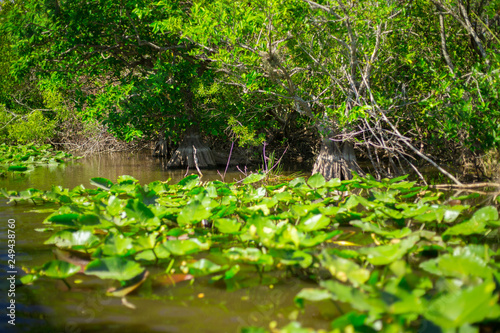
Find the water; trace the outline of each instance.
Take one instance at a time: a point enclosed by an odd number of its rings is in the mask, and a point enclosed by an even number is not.
[[[18,284],[15,290],[16,310],[15,326],[7,324],[6,309],[2,311],[0,331],[7,332],[129,332],[239,332],[242,327],[251,326],[268,327],[270,322],[275,321],[281,327],[295,318],[310,327],[329,329],[329,318],[339,316],[338,308],[327,302],[308,305],[305,312],[299,312],[293,301],[294,296],[303,288],[316,286],[298,279],[268,275],[263,284],[255,284],[256,279],[239,280],[227,290],[225,284],[211,283],[209,278],[199,278],[194,281],[181,282],[173,286],[155,284],[151,277],[134,293],[128,296],[124,302],[121,298],[105,296],[105,291],[114,284],[110,281],[78,274],[68,279],[71,290],[61,281],[49,279],[38,280],[34,285],[22,286]],[[165,181],[170,178],[173,184],[185,176],[187,170],[165,171],[158,160],[145,153],[117,153],[92,156],[55,167],[40,167],[24,176],[11,176],[0,180],[0,188],[11,190],[23,190],[29,188],[48,190],[54,185],[72,188],[81,184],[91,189],[90,178],[103,177],[115,181],[119,175],[131,175],[144,184],[157,180]],[[5,199],[0,199],[0,234],[1,240],[0,261],[1,285],[0,308],[7,309],[7,294],[9,287],[6,278],[8,269],[7,242],[7,220],[15,219],[16,245],[15,263],[18,279],[22,274],[22,267],[34,267],[54,258],[53,247],[43,244],[50,234],[35,231],[35,228],[43,228],[42,220],[50,214],[51,205],[37,206],[30,203],[7,204]],[[203,181],[221,179],[216,170],[204,171]],[[242,173],[231,171],[226,176],[226,182],[242,179]],[[162,272],[156,267],[147,267],[152,276]]]

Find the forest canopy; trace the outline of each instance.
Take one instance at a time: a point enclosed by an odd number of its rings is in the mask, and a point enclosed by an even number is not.
[[[122,141],[157,140],[167,137],[174,143],[180,142],[184,131],[196,124],[206,136],[227,141],[238,140],[241,145],[258,145],[274,139],[292,148],[305,140],[311,148],[319,141],[322,145],[312,170],[327,177],[349,178],[352,170],[360,171],[356,160],[361,158],[371,162],[370,172],[379,177],[416,171],[424,164],[472,164],[484,173],[485,154],[497,151],[500,143],[499,71],[500,21],[500,0],[434,0],[412,1],[338,0],[325,1],[295,0],[196,0],[188,1],[112,0],[80,1],[46,0],[22,0],[0,4],[0,140],[7,143],[46,142],[66,143],[104,131]]]

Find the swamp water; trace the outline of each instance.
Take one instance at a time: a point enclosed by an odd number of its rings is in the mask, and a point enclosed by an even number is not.
[[[243,326],[266,326],[275,319],[281,327],[295,317],[310,327],[326,328],[330,325],[324,314],[336,315],[337,308],[309,306],[306,312],[299,314],[292,298],[303,288],[314,285],[295,278],[283,280],[275,284],[271,281],[264,281],[261,285],[253,279],[249,279],[227,291],[226,286],[210,283],[209,278],[200,278],[175,284],[155,285],[146,283],[134,293],[126,297],[126,302],[133,304],[126,307],[120,297],[106,296],[106,290],[115,284],[111,281],[78,274],[69,278],[68,283],[73,287],[70,291],[61,280],[49,279],[40,279],[32,285],[24,286],[18,285],[15,291],[16,309],[15,326],[9,325],[5,313],[9,285],[6,280],[8,268],[7,245],[7,221],[13,218],[16,222],[16,262],[17,278],[23,274],[21,267],[31,267],[39,266],[54,258],[53,245],[43,245],[51,234],[34,231],[43,227],[42,222],[57,206],[53,204],[35,205],[25,202],[8,205],[6,199],[0,197],[0,234],[2,246],[0,253],[1,294],[0,305],[2,309],[1,332],[171,332],[238,332]],[[131,175],[144,184],[157,180],[173,179],[168,183],[174,184],[185,176],[186,170],[164,171],[158,160],[147,154],[113,153],[93,156],[51,167],[39,167],[25,175],[9,175],[5,178],[0,178],[0,188],[18,191],[32,188],[49,191],[54,184],[71,189],[81,184],[88,188],[93,188],[89,178],[102,177],[115,181],[120,175]],[[216,170],[203,171],[203,180],[221,180]],[[243,175],[238,172],[227,172],[226,181],[239,180]]]

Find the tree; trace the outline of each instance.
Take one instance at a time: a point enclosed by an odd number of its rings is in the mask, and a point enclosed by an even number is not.
[[[195,122],[203,128],[204,122],[221,126],[221,121],[214,122],[207,110],[212,104],[202,100],[203,96],[194,93],[211,84],[212,78],[203,61],[190,55],[191,45],[179,39],[177,35],[168,33],[162,34],[154,33],[154,22],[173,14],[158,9],[152,1],[120,1],[102,0],[97,2],[77,1],[49,1],[28,0],[16,2],[5,25],[17,41],[15,45],[19,58],[14,65],[13,73],[18,79],[34,75],[40,80],[50,81],[53,87],[58,86],[68,99],[72,100],[84,121],[98,120],[104,123],[116,137],[129,141],[135,138],[161,138],[167,136],[174,142],[178,142],[182,131]],[[138,14],[137,8],[145,10]]]
[[[268,99],[275,111],[268,111],[281,123],[293,110],[308,118],[323,139],[321,150],[312,172],[320,172],[327,177],[350,178],[350,170],[359,171],[354,158],[353,144],[362,149],[372,162],[376,175],[386,175],[379,154],[389,163],[389,170],[406,172],[405,164],[418,172],[413,156],[417,156],[432,164],[454,181],[459,181],[435,162],[421,150],[414,146],[416,127],[399,123],[406,118],[405,111],[412,109],[417,121],[430,125],[428,114],[416,105],[428,105],[429,95],[436,86],[451,81],[442,75],[449,72],[441,58],[442,42],[427,44],[422,42],[434,38],[427,33],[414,34],[414,29],[423,19],[433,24],[441,14],[434,14],[435,6],[429,2],[421,3],[390,3],[370,0],[358,1],[339,0],[318,2],[309,0],[245,1],[210,1],[199,0],[186,3],[182,14],[158,22],[157,31],[175,31],[198,46],[197,55],[211,58],[213,68],[221,74],[220,80],[230,85],[239,87],[244,95],[260,94],[273,97]],[[442,128],[426,126],[432,136],[449,135]],[[159,5],[167,11],[172,10],[171,3],[160,0]],[[440,114],[447,123],[453,123],[452,114]],[[475,40],[471,23],[462,24]],[[476,45],[483,60],[486,54]],[[407,90],[412,90],[414,94],[408,95]],[[430,85],[424,80],[431,78]],[[418,50],[425,49],[428,55]],[[421,7],[417,14],[415,7]]]
[[[275,131],[279,128],[291,136],[298,123],[305,130],[313,129],[321,138],[322,146],[313,170],[327,177],[349,178],[353,170],[360,172],[354,151],[372,161],[372,172],[378,177],[407,172],[409,167],[419,173],[419,158],[435,166],[454,181],[459,181],[434,161],[446,162],[447,151],[478,154],[500,146],[498,103],[498,0],[467,2],[460,0],[433,0],[406,2],[331,0],[327,1],[299,0],[212,0],[170,1],[132,0],[84,2],[26,0],[15,3],[4,24],[13,37],[17,57],[13,72],[17,78],[33,76],[50,83],[75,104],[83,119],[96,119],[105,123],[113,134],[127,141],[137,137],[181,140],[178,133],[195,123],[212,134],[224,136],[228,126],[241,138],[250,141],[255,130]],[[187,140],[179,161],[189,159],[192,143]]]
[[[383,44],[383,34],[391,28],[392,21],[399,13],[394,6],[379,6],[373,1],[344,2],[340,0],[323,5],[309,0],[263,1],[194,1],[186,7],[184,18],[172,17],[158,23],[159,31],[177,31],[185,38],[198,45],[199,55],[204,54],[212,59],[217,71],[226,74],[224,78],[228,84],[240,87],[243,94],[261,93],[275,98],[269,102],[274,104],[274,109],[286,112],[284,116],[275,111],[271,113],[280,122],[284,122],[283,118],[295,111],[309,119],[322,138],[322,147],[312,172],[320,172],[327,178],[335,177],[351,178],[350,170],[361,171],[357,165],[353,149],[353,135],[359,122],[363,123],[366,116],[379,123],[379,118],[373,108],[375,102],[372,91],[372,78],[374,66],[380,63],[379,54]],[[160,2],[167,12],[173,9],[169,2]],[[364,9],[370,7],[370,12]]]

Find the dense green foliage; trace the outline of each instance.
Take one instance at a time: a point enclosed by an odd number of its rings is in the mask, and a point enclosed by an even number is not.
[[[177,142],[184,128],[195,122],[209,135],[225,138],[229,135],[251,144],[263,143],[263,133],[282,142],[298,142],[301,133],[313,130],[321,136],[352,142],[374,165],[374,172],[378,177],[386,173],[385,162],[394,171],[404,170],[417,150],[446,160],[457,156],[479,156],[487,150],[498,148],[500,142],[499,103],[499,1],[428,0],[415,2],[343,1],[282,0],[276,1],[204,1],[99,0],[90,2],[25,0],[2,4],[1,17],[0,103],[7,105],[0,118],[4,124],[17,117],[11,124],[19,127],[1,133],[4,141],[45,140],[71,115],[80,122],[101,122],[114,136],[129,141],[137,138],[154,139],[166,136]],[[40,133],[19,135],[33,121],[43,118],[45,127]],[[392,159],[397,159],[403,166],[396,166]]]
[[[229,290],[259,284],[275,284],[294,275],[317,282],[317,287],[304,289],[294,297],[296,305],[302,309],[310,302],[336,302],[345,314],[332,320],[332,330],[402,332],[434,324],[445,332],[466,329],[477,333],[479,324],[487,326],[500,317],[499,294],[494,282],[500,279],[498,242],[500,222],[496,206],[478,208],[464,203],[474,197],[446,198],[443,193],[431,191],[400,178],[378,182],[372,177],[341,181],[335,178],[327,182],[319,173],[306,180],[301,177],[275,185],[264,182],[265,174],[252,174],[238,183],[202,182],[193,174],[174,184],[157,181],[142,186],[131,176],[120,176],[116,183],[104,178],[93,178],[91,182],[96,188],[86,188],[82,185],[70,190],[55,186],[49,192],[30,189],[21,192],[1,191],[11,201],[55,202],[62,206],[45,219],[46,229],[52,234],[46,242],[59,248],[58,257],[42,266],[30,268],[31,274],[22,278],[25,284],[44,277],[66,279],[79,273],[120,281],[122,288],[109,293],[121,297],[137,288],[147,279],[179,279],[179,272],[197,277],[209,275],[214,282],[223,283]],[[159,276],[148,277],[147,269],[160,266],[166,270]],[[301,332],[299,323],[293,322],[281,332]],[[351,237],[365,231],[366,237]]]
[[[151,25],[154,19],[161,19],[169,14],[153,7],[148,16],[139,18],[132,13],[135,8],[152,6],[152,2],[102,1],[100,7],[92,3],[27,1],[18,3],[11,9],[8,5],[3,11],[6,16],[3,29],[19,40],[14,46],[16,57],[7,65],[11,65],[11,77],[22,79],[35,74],[38,79],[37,88],[43,92],[62,96],[71,102],[71,112],[77,113],[82,122],[97,121],[104,123],[117,138],[129,141],[135,138],[157,136],[161,131],[176,140],[181,130],[194,121],[193,108],[197,110],[196,119],[202,126],[213,129],[211,134],[221,134],[221,118],[203,116],[203,110],[214,107],[214,101],[221,105],[224,89],[211,88],[212,74],[203,70],[203,64],[187,54],[188,46],[179,44],[178,38],[164,34],[154,34]],[[50,103],[55,96],[46,96],[45,104],[49,110],[56,111]],[[9,133],[13,139],[18,137],[14,133]]]

